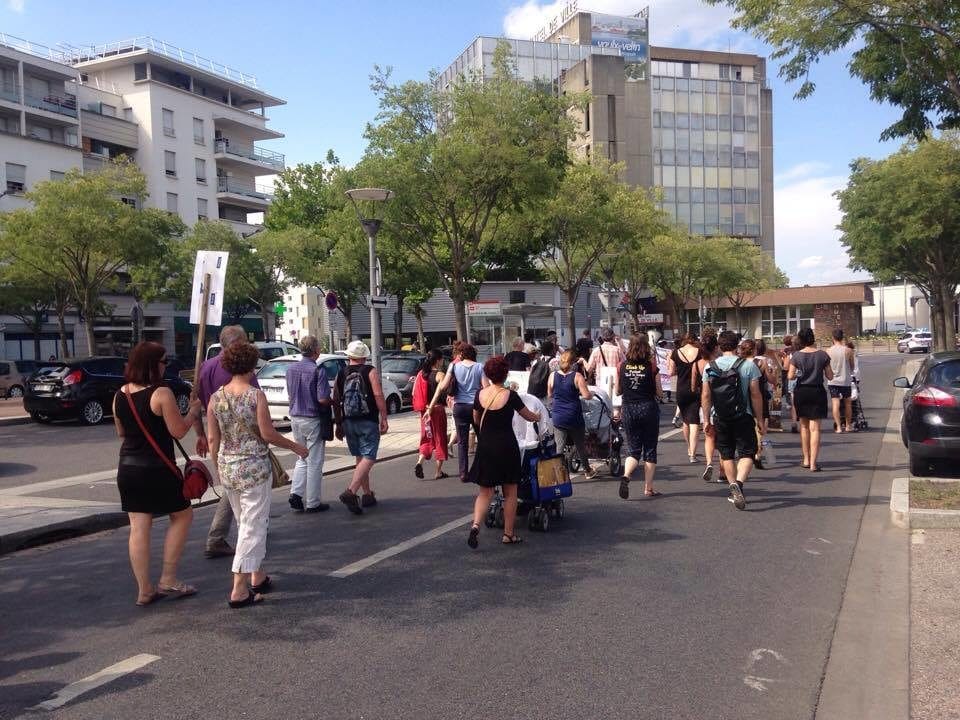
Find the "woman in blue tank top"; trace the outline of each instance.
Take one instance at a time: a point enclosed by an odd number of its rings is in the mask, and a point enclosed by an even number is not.
[[[476,396],[480,389],[488,383],[483,374],[483,367],[476,362],[476,347],[464,342],[460,347],[460,360],[451,364],[445,376],[439,384],[427,409],[427,413],[431,412],[439,396],[448,391],[454,398],[453,417],[457,435],[459,474],[461,481],[467,482],[469,439],[470,428],[473,424],[473,407]]]
[[[585,443],[585,423],[580,398],[589,399],[593,397],[587,386],[583,375],[577,372],[578,357],[575,351],[567,350],[561,357],[558,371],[553,373],[548,380],[548,397],[552,399],[552,420],[554,425],[557,448],[562,452],[569,438],[577,449],[586,478],[591,479],[596,476],[596,471],[589,463]]]

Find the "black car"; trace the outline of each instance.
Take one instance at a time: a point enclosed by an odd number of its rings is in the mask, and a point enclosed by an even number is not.
[[[910,472],[915,475],[924,475],[932,462],[948,460],[956,461],[960,456],[960,352],[950,351],[933,353],[925,359],[912,383],[905,377],[896,378],[894,386],[906,389],[903,399],[903,413],[901,421],[901,437],[909,453]]]
[[[113,395],[124,385],[124,370],[127,359],[120,357],[102,356],[64,362],[44,363],[28,380],[23,402],[25,409],[36,422],[46,423],[52,420],[77,418],[86,424],[93,425],[102,421],[104,417],[112,414]],[[164,377],[164,384],[172,390],[182,414],[188,410],[191,385],[177,376],[174,370],[168,368]]]

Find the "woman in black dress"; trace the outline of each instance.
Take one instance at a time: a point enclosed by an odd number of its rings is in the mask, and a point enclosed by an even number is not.
[[[468,546],[477,548],[480,525],[491,501],[495,486],[501,485],[504,497],[504,531],[501,541],[504,545],[518,543],[522,540],[513,533],[517,507],[517,488],[521,473],[521,456],[512,425],[514,412],[530,422],[540,421],[540,414],[527,409],[517,393],[503,387],[510,367],[502,356],[494,356],[486,361],[482,371],[491,384],[479,391],[474,402],[474,424],[478,429],[476,454],[469,473],[469,480],[481,486],[475,502],[473,523],[468,538]]]
[[[797,335],[801,348],[791,355],[788,371],[788,379],[797,381],[793,391],[793,401],[800,427],[802,455],[802,467],[818,472],[822,469],[817,462],[821,443],[820,421],[827,416],[827,391],[824,385],[824,379],[829,380],[833,377],[829,354],[816,348],[816,340],[812,328],[803,328]]]
[[[137,421],[137,416],[168,460],[175,461],[173,439],[184,437],[203,412],[200,401],[192,399],[187,415],[181,417],[173,392],[161,384],[167,357],[165,347],[155,342],[140,342],[130,353],[125,372],[126,383],[113,399],[113,415],[118,436],[122,439],[117,480],[123,511],[128,513],[130,524],[129,557],[138,588],[137,605],[145,606],[164,596],[182,597],[194,594],[196,590],[178,579],[177,570],[192,519],[190,502],[183,497],[182,478],[175,475],[146,438]],[[169,515],[170,521],[165,540],[162,569],[158,585],[150,581],[150,534],[154,515]]]
[[[684,439],[687,445],[689,463],[697,463],[696,451],[698,440],[700,423],[701,375],[696,372],[698,361],[701,357],[701,350],[695,334],[689,333],[681,336],[679,344],[670,356],[667,369],[667,375],[676,378],[676,392],[677,404],[682,423]]]

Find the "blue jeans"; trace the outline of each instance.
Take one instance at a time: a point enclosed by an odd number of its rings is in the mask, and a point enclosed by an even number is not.
[[[321,487],[323,475],[323,466],[325,455],[325,441],[321,438],[322,422],[320,418],[295,416],[291,418],[291,429],[295,441],[307,447],[310,453],[306,460],[298,458],[293,469],[290,492],[303,498],[306,508],[316,508],[321,503]]]
[[[473,403],[455,403],[452,412],[457,433],[458,445],[458,456],[459,474],[462,479],[466,477],[468,471],[469,455],[469,442],[470,430],[473,425]]]

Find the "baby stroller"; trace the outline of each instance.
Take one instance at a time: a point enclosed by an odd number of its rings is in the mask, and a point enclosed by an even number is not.
[[[585,421],[585,442],[588,459],[602,460],[608,464],[610,475],[616,477],[620,475],[622,468],[621,448],[623,443],[619,421],[614,421],[612,403],[606,391],[600,387],[590,386],[594,396],[591,400],[580,399]],[[562,449],[571,472],[575,473],[581,471],[581,459],[574,446],[570,445]]]
[[[854,428],[858,431],[862,431],[868,429],[869,425],[864,413],[861,401],[861,393],[860,382],[857,377],[852,377],[852,416]]]
[[[544,420],[540,423],[528,423],[517,416],[514,423],[514,429],[521,452],[521,478],[518,488],[517,516],[527,516],[529,529],[547,532],[551,518],[562,520],[565,512],[564,499],[572,495],[572,484],[564,467],[562,458],[557,453],[547,412],[542,403],[532,396],[520,394],[529,409],[540,412]],[[503,495],[497,487],[486,514],[485,523],[487,527],[504,527]]]

